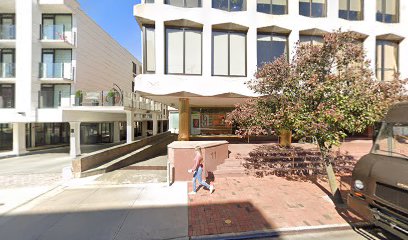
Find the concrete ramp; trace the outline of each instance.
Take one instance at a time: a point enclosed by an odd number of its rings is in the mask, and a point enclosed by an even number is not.
[[[131,143],[120,145],[95,152],[78,158],[73,160],[72,163],[73,172],[75,177],[84,177],[101,174],[114,171],[115,170],[127,167],[131,165],[160,155],[166,153],[167,145],[174,141],[176,137],[169,132],[164,133],[138,140]]]

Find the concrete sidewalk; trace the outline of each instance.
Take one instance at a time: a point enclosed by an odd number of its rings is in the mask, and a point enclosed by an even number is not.
[[[31,202],[3,216],[0,221],[0,233],[1,239],[17,239],[21,240],[30,239],[48,239],[52,240],[59,239],[119,239],[188,239],[188,221],[186,191],[188,184],[181,182],[168,187],[164,183],[146,184],[131,184],[109,185],[93,184],[93,180],[81,179],[74,179],[63,187],[53,190]]]

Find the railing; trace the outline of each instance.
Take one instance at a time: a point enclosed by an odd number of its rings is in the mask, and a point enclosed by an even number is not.
[[[165,0],[165,4],[166,4],[178,7],[191,8],[202,7],[202,1],[200,0]]]
[[[51,108],[66,107],[70,106],[70,97],[71,99],[70,91],[52,91],[42,90],[44,91],[39,91],[38,98],[38,108]]]
[[[212,0],[212,8],[214,8],[226,11],[246,11],[246,0]]]
[[[4,40],[8,40],[15,39],[15,25],[0,25],[0,39]]]
[[[0,63],[0,78],[14,78],[15,76],[15,63]]]
[[[70,43],[74,45],[76,40],[76,36],[72,29],[67,29],[65,25],[59,24],[61,25],[49,25],[43,26],[45,25],[40,25],[40,39],[43,40],[62,40],[66,42]]]
[[[40,78],[62,78],[66,79],[73,80],[73,72],[74,70],[71,63],[40,63]]]

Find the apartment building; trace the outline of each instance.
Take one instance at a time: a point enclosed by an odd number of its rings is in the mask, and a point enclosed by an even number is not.
[[[379,81],[389,81],[398,70],[403,78],[408,77],[408,7],[408,1],[398,0],[223,0],[142,0],[142,3],[134,6],[134,17],[142,29],[143,61],[143,73],[135,78],[135,89],[138,94],[167,104],[178,109],[178,116],[170,116],[170,128],[175,128],[179,120],[179,139],[186,140],[193,136],[220,134],[230,134],[234,131],[233,127],[225,124],[226,113],[232,109],[234,105],[254,94],[243,84],[251,79],[259,66],[284,54],[291,60],[296,42],[318,44],[323,41],[322,35],[340,28],[344,31],[352,31],[358,34],[370,60],[372,69]]]
[[[141,63],[113,39],[107,33],[82,11],[76,0],[0,0],[0,150],[21,154],[29,149],[59,145],[70,144],[72,157],[80,154],[80,144],[109,143],[124,140],[131,141],[138,136],[157,133],[166,129],[166,106],[162,104],[137,96],[133,93],[134,79],[141,71]]]

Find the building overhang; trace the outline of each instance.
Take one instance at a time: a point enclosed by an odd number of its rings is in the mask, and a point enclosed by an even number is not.
[[[400,41],[404,40],[404,37],[394,34],[389,33],[389,34],[378,35],[376,38],[378,39],[376,40],[385,40],[397,42],[402,42]]]
[[[75,44],[65,40],[50,40],[42,39],[44,40],[40,40],[40,42],[43,48],[51,48],[66,49],[70,49],[75,48]]]
[[[17,0],[1,0],[0,9],[0,13],[14,13],[15,11],[15,1]]]
[[[274,25],[270,26],[268,26],[259,28],[257,29],[258,33],[276,33],[281,34],[288,35],[292,32],[290,31],[292,30],[288,29]]]
[[[179,19],[175,20],[165,21],[164,24],[167,27],[179,27],[196,28],[203,28],[203,24],[189,20],[185,19]]]
[[[0,48],[15,48],[16,46],[16,40],[14,39],[0,39]]]
[[[322,36],[328,33],[327,31],[315,28],[311,28],[313,29],[307,29],[299,31],[299,35],[314,36]]]
[[[249,28],[250,27],[245,26],[230,22],[226,23],[223,23],[212,25],[212,29],[215,30],[232,31],[238,31],[247,32]]]
[[[72,13],[74,9],[80,8],[79,7],[79,3],[75,0],[38,0],[38,2],[43,13]]]

